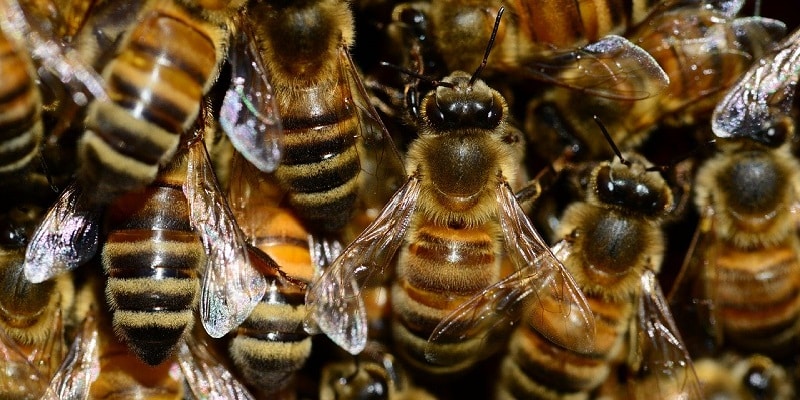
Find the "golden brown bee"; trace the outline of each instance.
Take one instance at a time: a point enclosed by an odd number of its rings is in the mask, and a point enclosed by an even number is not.
[[[0,394],[3,398],[26,399],[38,399],[44,394],[47,384],[56,371],[66,352],[63,317],[73,304],[74,292],[71,274],[64,275],[55,280],[36,284],[29,283],[24,277],[23,270],[24,253],[28,237],[41,215],[41,210],[35,207],[27,208],[19,207],[6,212],[0,220],[2,231],[2,242],[0,246],[0,348],[0,362],[5,366],[0,374]]]
[[[190,334],[181,344],[177,356],[155,366],[145,364],[112,334],[108,316],[89,305],[72,344],[69,354],[50,383],[45,398],[49,400],[89,398],[118,399],[138,398],[160,400],[175,400],[187,398],[217,398],[250,400],[255,399],[217,357],[207,342]],[[91,304],[97,304],[98,296],[88,295],[84,299]]]
[[[724,345],[743,351],[763,353],[773,357],[786,356],[800,345],[800,298],[797,294],[800,274],[800,246],[795,215],[800,198],[800,164],[790,149],[795,136],[795,123],[791,115],[800,57],[800,30],[783,41],[777,49],[754,64],[740,82],[729,91],[715,110],[712,121],[718,152],[701,165],[697,171],[694,200],[701,218],[690,254],[671,297],[676,309],[686,311],[693,307],[716,345]]]
[[[525,129],[541,146],[536,149],[544,156],[567,145],[577,146],[583,157],[590,159],[605,158],[610,155],[608,146],[592,132],[591,115],[600,115],[620,149],[630,149],[642,143],[659,123],[677,126],[687,126],[707,119],[726,89],[734,84],[754,60],[771,48],[785,34],[785,25],[780,21],[758,17],[734,18],[742,4],[732,9],[710,7],[702,2],[663,9],[668,5],[663,5],[643,22],[626,33],[626,37],[651,55],[663,68],[669,78],[669,86],[657,95],[635,101],[588,96],[580,92],[557,87],[547,91],[542,97],[529,103]],[[654,82],[642,81],[641,88],[654,87]]]
[[[535,264],[518,270],[504,279],[479,292],[445,318],[433,332],[430,351],[447,337],[462,337],[480,326],[514,324],[521,316],[521,323],[513,332],[500,368],[500,376],[496,394],[498,398],[586,398],[606,380],[618,364],[624,364],[630,384],[631,396],[635,398],[655,398],[660,393],[636,384],[648,376],[678,387],[686,398],[699,399],[699,390],[688,353],[680,338],[656,278],[665,251],[665,238],[659,223],[672,211],[673,195],[665,180],[642,156],[631,154],[613,161],[600,163],[592,170],[586,200],[572,204],[564,211],[558,233],[562,239],[551,249],[555,257],[562,262],[586,297],[595,322],[593,347],[574,346],[569,331],[560,331],[561,320],[552,321],[543,311],[557,306],[557,300],[539,288],[541,272]],[[540,327],[554,325],[550,332],[567,337],[549,336]]]
[[[253,33],[274,91],[278,113],[282,121],[284,149],[281,162],[274,175],[288,195],[288,203],[306,225],[316,234],[337,232],[345,226],[354,211],[361,190],[371,190],[361,185],[364,175],[381,174],[364,160],[372,156],[388,170],[402,170],[402,162],[393,147],[387,133],[369,100],[349,53],[354,38],[352,13],[347,2],[340,0],[294,1],[256,1],[248,6],[248,15],[253,24]]]
[[[488,62],[487,75],[500,77],[504,80],[536,80],[576,89],[582,93],[617,99],[640,99],[655,95],[667,86],[668,80],[662,69],[648,53],[623,37],[617,36],[632,24],[638,23],[656,7],[648,1],[616,2],[592,1],[579,4],[571,1],[538,1],[435,0],[399,5],[394,12],[394,23],[413,37],[428,68],[432,59],[442,59],[447,71],[467,70],[480,63],[486,38],[491,33],[494,17],[501,6],[508,10],[509,23],[497,30],[497,46]]]
[[[305,290],[317,271],[309,247],[309,232],[295,215],[288,209],[280,206],[282,191],[273,177],[262,174],[236,153],[233,160],[230,196],[236,206],[234,213],[251,246],[250,259],[256,269],[264,275],[268,282],[266,293],[250,315],[236,330],[229,346],[229,353],[236,367],[248,384],[262,393],[274,396],[281,390],[292,389],[293,374],[302,368],[311,354],[311,337],[303,330],[303,320],[307,313],[305,305]]]
[[[502,96],[474,75],[458,71],[445,78],[438,87],[423,99],[418,124],[419,137],[409,147],[406,167],[412,173],[407,182],[392,198],[372,224],[357,237],[311,287],[306,298],[313,320],[332,340],[352,354],[358,354],[366,344],[366,309],[360,290],[372,275],[384,273],[397,250],[401,248],[394,276],[391,300],[394,318],[392,329],[396,352],[420,367],[439,372],[453,372],[466,369],[478,360],[475,356],[479,349],[490,345],[479,327],[460,337],[448,337],[437,345],[433,363],[425,359],[427,339],[441,320],[466,300],[501,279],[501,262],[507,254],[518,269],[528,267],[537,269],[541,295],[559,299],[554,308],[541,308],[542,312],[552,318],[552,325],[540,327],[550,333],[559,329],[568,331],[577,347],[591,347],[593,324],[584,298],[569,275],[532,226],[514,197],[509,184],[517,180],[521,138],[509,125],[507,106]]]
[[[154,183],[141,190],[125,194],[110,205],[107,217],[109,232],[102,245],[101,260],[109,279],[106,289],[107,300],[112,311],[114,328],[121,337],[143,361],[155,365],[168,358],[191,329],[194,321],[194,310],[199,303],[200,318],[208,334],[214,337],[221,337],[241,323],[249,314],[263,296],[266,286],[265,278],[250,265],[244,240],[224,197],[218,188],[203,141],[206,126],[204,117],[195,132],[196,137],[187,137],[183,146],[171,163],[164,167]],[[78,187],[72,185],[62,197],[69,200],[66,204],[60,203],[48,212],[75,222],[71,235],[79,235],[81,230],[98,230],[100,220],[90,215],[75,212],[84,194]],[[26,265],[26,277],[48,278],[63,272],[64,264]],[[73,251],[77,254],[91,250],[98,244],[81,242],[79,246],[64,247],[64,243],[52,240],[39,241],[49,251]],[[45,224],[36,232],[53,232],[52,227]]]
[[[785,368],[771,359],[762,355],[756,354],[745,357],[731,353],[727,353],[715,358],[704,358],[696,360],[694,364],[702,387],[703,398],[708,399],[733,400],[754,400],[763,399],[786,400],[795,398],[795,389],[790,375]]]
[[[424,390],[413,385],[400,364],[383,346],[376,342],[369,342],[363,352],[353,360],[347,361],[330,362],[324,365],[320,382],[319,400],[361,400],[374,399],[397,400],[410,399],[431,400],[436,398]]]

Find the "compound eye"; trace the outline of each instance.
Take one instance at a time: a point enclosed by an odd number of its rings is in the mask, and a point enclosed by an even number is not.
[[[780,146],[786,141],[792,126],[791,127],[792,122],[790,118],[780,118],[780,119],[766,126],[759,134],[760,141],[770,147],[775,148]]]

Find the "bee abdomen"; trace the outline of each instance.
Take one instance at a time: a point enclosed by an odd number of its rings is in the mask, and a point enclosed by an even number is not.
[[[498,280],[500,273],[495,240],[485,227],[457,229],[430,224],[421,227],[411,235],[410,244],[404,250],[398,262],[398,275],[392,290],[392,301],[394,312],[393,334],[404,354],[420,365],[426,365],[425,354],[429,338],[437,325],[463,302]],[[442,372],[459,370],[470,366],[481,342],[473,337],[451,343],[429,345],[436,347],[437,359],[441,360]]]
[[[188,205],[179,188],[165,186],[161,187],[150,187],[142,193],[132,193],[117,200],[111,207],[109,221],[117,229],[110,232],[103,247],[101,255],[103,265],[109,277],[106,290],[106,297],[113,314],[113,322],[116,331],[142,360],[153,365],[160,363],[173,353],[179,341],[192,328],[194,321],[193,311],[199,299],[199,284],[198,273],[205,262],[205,251],[199,238],[190,228],[188,220]]]
[[[555,344],[528,325],[524,325],[516,329],[510,340],[508,353],[501,366],[501,378],[497,390],[501,398],[526,398],[541,399],[586,398],[590,392],[603,383],[610,372],[610,362],[617,358],[623,347],[625,336],[633,309],[629,304],[609,302],[588,295],[589,304],[595,315],[596,329],[593,350],[589,353],[581,353]]]
[[[358,189],[358,176],[360,172],[360,160],[356,145],[359,132],[359,122],[353,106],[346,103],[342,98],[350,89],[342,82],[302,91],[281,102],[281,113],[284,130],[284,156],[276,174],[282,186],[289,190],[289,201],[293,208],[306,223],[326,231],[337,231],[347,223],[354,207]]]
[[[23,169],[28,166],[35,155],[42,136],[42,124],[40,114],[42,105],[40,95],[32,77],[32,72],[29,64],[6,37],[0,31],[0,74],[3,78],[0,82],[0,174],[12,173]]]
[[[180,136],[194,121],[199,112],[201,99],[208,85],[215,77],[218,65],[216,43],[202,29],[214,30],[218,28],[209,25],[202,28],[203,21],[194,21],[190,16],[172,10],[172,15],[165,12],[151,12],[130,34],[120,53],[104,70],[110,102],[95,101],[90,105],[87,116],[87,131],[81,141],[79,150],[82,162],[81,177],[87,187],[97,186],[101,196],[115,197],[119,193],[136,189],[152,181],[158,172],[158,167],[171,157],[177,148]]]
[[[724,253],[717,261],[719,281],[715,286],[717,301],[727,338],[736,345],[749,350],[775,354],[780,352],[790,344],[800,342],[800,325],[796,322],[800,316],[800,284],[792,277],[800,266],[790,245],[781,245],[745,254],[732,250]],[[749,293],[745,298],[741,293]]]

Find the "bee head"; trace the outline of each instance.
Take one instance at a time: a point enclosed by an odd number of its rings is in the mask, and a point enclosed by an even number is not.
[[[475,128],[492,130],[499,126],[504,117],[505,102],[500,94],[488,86],[485,82],[478,80],[473,83],[470,75],[464,72],[458,71],[445,78],[441,85],[423,100],[424,120],[435,130],[448,130],[470,128]]]
[[[644,215],[655,217],[668,213],[673,208],[673,195],[666,182],[657,170],[647,164],[644,158],[635,154],[630,154],[625,158],[602,164],[596,168],[592,176],[592,187],[595,195],[600,202]]]

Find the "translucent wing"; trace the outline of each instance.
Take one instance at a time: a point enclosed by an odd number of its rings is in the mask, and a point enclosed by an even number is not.
[[[72,400],[88,399],[90,387],[99,375],[100,368],[98,331],[95,317],[91,311],[85,319],[79,332],[70,348],[69,352],[63,363],[51,381],[50,385],[43,399],[50,400],[68,399]]]
[[[641,48],[621,36],[609,35],[596,42],[575,50],[556,53],[544,59],[538,58],[523,62],[525,68],[521,73],[532,78],[571,88],[601,97],[624,100],[637,100],[654,96],[666,89],[669,84],[669,79],[666,73],[651,55]]]
[[[243,156],[260,170],[266,172],[274,171],[279,164],[282,151],[282,127],[275,100],[272,87],[251,33],[247,17],[237,20],[240,29],[234,35],[228,58],[232,71],[232,81],[225,94],[220,111],[219,122],[234,146]]]
[[[530,308],[533,314],[524,316],[536,330],[556,344],[581,352],[587,352],[593,349],[595,333],[594,315],[588,305],[586,298],[560,260],[567,258],[569,246],[555,248],[560,254],[554,254],[536,230],[516,200],[510,188],[502,182],[496,188],[501,224],[509,257],[518,269],[536,268],[542,271],[532,283],[536,289],[536,305]]]
[[[717,285],[706,283],[707,278],[716,276],[714,262],[717,250],[717,239],[713,227],[713,214],[707,210],[701,217],[693,239],[690,245],[684,262],[667,298],[681,332],[690,339],[688,343],[697,343],[721,345],[722,341],[722,334],[713,300],[715,296],[712,291]],[[713,349],[691,349],[695,352],[708,352]],[[707,338],[710,331],[714,343],[708,343]]]
[[[36,399],[40,398],[46,389],[49,377],[43,376],[38,369],[24,353],[17,343],[0,327],[0,362],[4,366],[0,371],[0,393],[16,396],[15,398],[28,399]]]
[[[702,399],[699,382],[688,351],[681,338],[671,314],[655,274],[652,270],[647,270],[641,277],[642,287],[638,304],[636,343],[635,359],[630,364],[636,371],[635,379],[630,380],[630,385],[637,399],[652,399],[657,392],[662,399]]]
[[[496,340],[496,336],[503,334],[506,327],[515,325],[523,315],[521,311],[528,308],[529,304],[526,300],[532,295],[536,295],[541,283],[547,281],[546,275],[554,270],[539,269],[537,265],[528,265],[489,287],[459,306],[436,326],[428,340],[429,344],[462,343],[468,340],[476,340],[475,348],[480,350],[474,355],[476,360],[484,358],[496,352],[506,342],[502,340]],[[448,361],[443,357],[440,362],[440,356],[437,352],[437,346],[427,345],[424,356],[431,364],[438,364]]]
[[[759,138],[780,118],[789,116],[792,106],[797,82],[800,75],[800,30],[797,30],[782,42],[775,51],[754,63],[749,70],[736,85],[732,87],[715,109],[712,118],[712,129],[715,135],[722,138],[737,137]]]
[[[32,236],[26,251],[24,270],[26,279],[33,283],[43,282],[65,272],[75,268],[92,258],[97,250],[99,231],[99,221],[102,210],[95,206],[89,205],[83,196],[83,190],[74,183],[65,189],[56,202],[49,210]]]
[[[352,60],[346,46],[341,46],[339,61],[343,77],[347,78],[351,98],[347,101],[352,101],[359,116],[359,158],[361,166],[359,193],[359,200],[369,208],[381,208],[395,192],[406,180],[406,176],[403,161],[388,131],[374,107],[364,86],[358,70]]]
[[[238,224],[247,238],[252,239],[258,236],[265,220],[270,217],[265,210],[270,210],[280,206],[281,201],[285,195],[285,191],[280,186],[273,174],[266,174],[257,169],[254,165],[246,160],[240,153],[235,152],[231,163],[229,193],[230,206]]]
[[[245,386],[236,379],[232,374],[212,353],[205,342],[201,342],[190,336],[180,346],[178,358],[179,364],[186,380],[188,388],[195,399],[221,400],[225,399],[238,400],[256,399],[248,391]]]
[[[200,314],[203,325],[210,336],[220,338],[243,322],[263,296],[266,290],[266,282],[263,276],[251,266],[248,258],[245,239],[236,223],[226,200],[219,189],[203,142],[198,140],[189,146],[189,162],[187,178],[183,186],[183,190],[189,202],[192,225],[199,233],[205,249],[207,259],[203,277],[200,304]]]
[[[24,7],[16,0],[2,0],[0,4],[4,18],[0,18],[0,28],[7,34],[14,34],[21,43],[25,43],[30,50],[31,57],[42,66],[45,72],[54,76],[65,85],[77,104],[86,104],[89,98],[104,100],[108,99],[104,86],[103,80],[96,71],[84,62],[80,54],[75,50],[68,47],[56,33],[58,29],[64,27],[63,16],[53,13],[54,8],[49,9],[50,2],[42,2],[42,7],[36,8],[28,4]]]
[[[415,209],[420,189],[420,180],[414,175],[408,181],[390,200],[375,220],[355,239],[319,278],[313,282],[306,294],[306,304],[309,309],[309,316],[305,322],[306,330],[314,334],[319,330],[324,333],[339,346],[354,355],[360,353],[367,344],[367,320],[364,302],[360,295],[361,286],[368,280],[371,274],[378,272],[382,274],[403,241]]]

